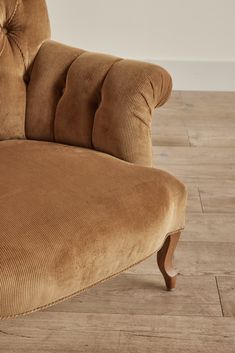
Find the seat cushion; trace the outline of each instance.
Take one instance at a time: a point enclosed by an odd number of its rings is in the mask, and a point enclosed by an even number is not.
[[[22,140],[0,141],[0,285],[1,296],[0,317],[7,317],[29,312],[51,305],[128,268],[146,258],[160,248],[167,234],[183,228],[186,194],[184,186],[175,178],[167,173],[156,169],[133,165],[102,153],[82,148],[62,145],[54,143]]]

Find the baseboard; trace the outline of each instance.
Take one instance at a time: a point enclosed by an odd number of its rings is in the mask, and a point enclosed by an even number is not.
[[[151,59],[143,58],[143,60],[157,64],[158,64],[166,68],[171,74],[173,78],[174,86],[174,90],[190,90],[213,91],[235,91],[235,61],[195,61],[163,60]]]

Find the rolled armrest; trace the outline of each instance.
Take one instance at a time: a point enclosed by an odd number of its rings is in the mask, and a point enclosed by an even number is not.
[[[170,76],[165,70],[158,66],[142,62],[130,60],[118,60],[110,69],[102,86],[101,95],[102,99],[95,116],[93,132],[93,145],[98,150],[104,151],[124,160],[138,164],[147,165],[152,165],[152,159],[151,124],[153,110],[158,106],[163,105],[167,100],[171,92],[172,84]]]
[[[79,49],[69,47],[52,41],[44,42],[39,52],[32,67],[27,93],[26,132],[28,138],[47,140],[89,148],[104,152],[126,161],[143,165],[151,165],[152,158],[151,147],[151,119],[154,108],[163,104],[169,97],[172,86],[171,78],[165,70],[156,65],[132,60],[128,60],[102,54],[89,52]]]

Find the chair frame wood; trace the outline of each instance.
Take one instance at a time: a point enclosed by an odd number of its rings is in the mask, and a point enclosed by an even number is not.
[[[174,253],[178,242],[180,237],[181,232],[177,230],[177,232],[171,234],[167,236],[162,247],[157,253],[157,262],[160,270],[164,278],[167,290],[171,291],[171,290],[175,289],[176,285],[176,280],[178,272],[177,271],[174,267],[173,264]]]

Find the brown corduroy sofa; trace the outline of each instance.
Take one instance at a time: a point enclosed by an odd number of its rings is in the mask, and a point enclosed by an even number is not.
[[[159,66],[81,50],[51,41],[48,16],[44,0],[0,0],[0,219],[0,318],[6,318],[35,311],[58,302],[117,274],[145,259],[158,250],[157,260],[169,290],[175,286],[176,275],[172,266],[172,258],[180,232],[184,227],[186,192],[182,183],[166,172],[152,168],[151,145],[151,118],[153,109],[167,101],[171,91],[171,79],[168,73]]]

